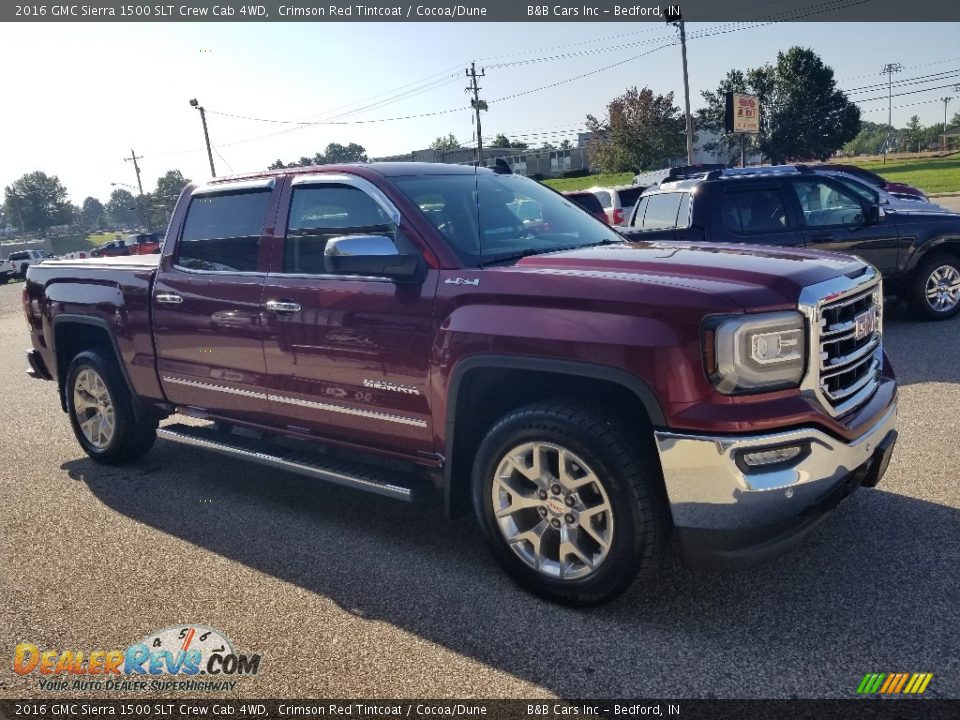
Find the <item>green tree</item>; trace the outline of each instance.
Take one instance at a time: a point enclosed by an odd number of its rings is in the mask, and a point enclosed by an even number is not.
[[[429,146],[432,150],[443,151],[456,150],[461,146],[455,135],[451,133],[446,136],[447,137],[441,136],[436,138]]]
[[[858,155],[865,154],[869,155],[879,153],[882,145],[889,133],[887,126],[867,121],[861,121],[861,127],[857,135],[843,146],[844,154]]]
[[[48,227],[67,223],[72,220],[72,206],[67,197],[67,191],[56,176],[48,175],[40,171],[35,171],[24,175],[5,189],[5,208],[7,216],[17,225],[22,232],[37,231],[44,237]]]
[[[79,222],[83,231],[90,232],[103,226],[105,222],[105,206],[96,198],[87,196],[84,200],[78,216]]]
[[[903,136],[907,144],[908,151],[915,151],[919,152],[924,140],[924,127],[920,121],[918,115],[913,115],[907,125]]]
[[[184,177],[181,171],[177,170],[169,170],[157,180],[156,188],[152,194],[152,201],[153,205],[161,207],[168,216],[172,212],[182,190],[191,181]]]
[[[139,215],[138,211],[139,209],[136,198],[127,190],[120,188],[116,188],[112,192],[106,208],[111,224],[121,227],[131,227],[137,224]]]
[[[503,134],[497,134],[489,145],[488,147],[497,148],[510,148],[520,150],[528,149],[528,145],[529,144],[517,141],[511,141],[508,137]]]
[[[599,119],[592,115],[587,115],[586,126],[594,134],[590,149],[593,162],[606,172],[619,172],[639,170],[664,163],[671,158],[682,154],[685,146],[684,121],[679,109],[673,103],[673,92],[666,95],[656,95],[648,88],[639,89],[634,85],[608,104],[606,117]]]
[[[565,139],[559,144],[559,149],[564,150],[572,149],[573,145],[569,139]]]
[[[329,143],[324,152],[324,164],[352,163],[363,162],[367,162],[367,155],[364,147],[355,143],[351,143],[346,146],[336,143]]]
[[[761,109],[760,131],[754,143],[771,162],[780,163],[790,160],[825,159],[855,138],[860,129],[860,110],[837,88],[832,68],[826,66],[817,54],[807,48],[793,47],[785,52],[780,52],[774,65],[766,65],[746,71],[731,70],[716,91],[702,93],[707,106],[697,113],[702,127],[723,132],[725,92],[745,92],[759,96]],[[730,150],[740,139],[727,136],[720,143]]]

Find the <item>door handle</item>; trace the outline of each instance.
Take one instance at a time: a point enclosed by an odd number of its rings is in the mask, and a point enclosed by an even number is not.
[[[271,300],[264,303],[263,307],[268,311],[280,314],[292,314],[301,312],[302,308],[301,305],[295,302],[282,300]]]
[[[181,304],[183,301],[183,297],[174,293],[156,293],[155,298],[156,302],[166,304],[172,304],[170,305]]]

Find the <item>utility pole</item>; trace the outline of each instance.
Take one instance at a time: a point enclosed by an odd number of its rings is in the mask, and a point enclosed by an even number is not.
[[[478,167],[482,164],[482,143],[481,120],[480,111],[488,109],[487,102],[479,99],[479,92],[480,88],[477,83],[477,77],[485,77],[485,71],[482,67],[480,75],[476,74],[475,63],[471,62],[470,68],[465,71],[467,76],[471,79],[471,84],[466,89],[467,92],[472,92],[471,106],[475,111],[476,133],[477,142],[476,157],[476,163]]]
[[[205,115],[205,109],[199,105],[198,100],[194,98],[189,101],[190,105],[198,109],[200,113],[208,157],[212,177],[216,177],[216,174],[212,152]]]
[[[667,24],[677,27],[679,31],[681,46],[685,105],[685,120],[687,155],[687,165],[693,165],[693,130],[690,103],[685,27],[685,23],[679,10],[673,13],[672,6],[667,11]]]
[[[883,162],[886,163],[887,148],[893,133],[892,118],[892,74],[902,72],[903,66],[899,63],[888,63],[881,69],[881,74],[888,74],[888,140],[884,145]]]
[[[948,102],[955,98],[951,96],[946,96],[939,99],[944,103],[944,116],[943,129],[941,137],[941,142],[940,153],[945,152],[946,148],[946,135],[948,111]],[[960,85],[956,85],[954,89],[960,92]]]
[[[140,211],[141,221],[145,227],[148,233],[152,231],[149,219],[149,211],[145,208],[146,199],[143,190],[140,168],[139,169],[138,160],[143,158],[143,156],[137,156],[132,148],[131,151],[131,156],[123,160],[132,162],[135,170],[139,192],[138,204]]]

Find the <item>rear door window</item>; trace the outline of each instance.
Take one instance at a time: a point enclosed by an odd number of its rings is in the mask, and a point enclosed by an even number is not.
[[[672,193],[662,193],[649,196],[642,227],[646,229],[667,228],[675,228],[677,224],[677,217],[683,193],[676,192]]]
[[[185,269],[214,272],[253,272],[257,270],[261,238],[265,222],[265,217],[271,194],[271,190],[261,190],[253,192],[223,193],[192,198],[188,211],[178,253],[177,265]]]
[[[775,188],[756,188],[724,192],[722,197],[721,206],[722,224],[727,231],[737,234],[770,233],[788,229],[788,222],[784,202],[779,190]]]

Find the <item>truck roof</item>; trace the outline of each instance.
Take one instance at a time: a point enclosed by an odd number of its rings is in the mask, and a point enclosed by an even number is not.
[[[487,168],[476,168],[470,165],[460,165],[420,162],[373,162],[371,163],[356,163],[321,165],[277,169],[235,174],[213,178],[204,184],[209,185],[295,174],[348,172],[361,168],[374,171],[383,176],[428,175],[465,175],[477,172],[493,174],[493,171]]]

